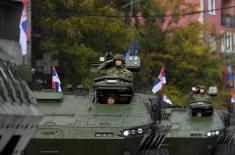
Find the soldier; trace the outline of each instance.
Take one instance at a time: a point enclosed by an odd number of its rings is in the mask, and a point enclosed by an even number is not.
[[[108,94],[107,97],[107,101],[106,99],[107,104],[115,104],[117,101],[117,96],[114,94]]]
[[[197,86],[195,90],[194,88],[192,95],[191,93],[191,100],[202,101],[207,101],[211,102],[211,98],[210,97],[206,92],[206,87],[203,85],[199,86]]]
[[[197,86],[192,88],[192,93],[195,94],[199,94],[200,92],[200,86],[198,84]]]
[[[115,103],[115,99],[112,97],[108,97],[107,102],[107,104],[114,104]]]
[[[206,88],[203,84],[201,87],[200,85],[200,91],[199,89],[200,94],[205,94],[206,92]]]
[[[119,77],[126,78],[132,80],[133,80],[133,77],[132,72],[125,68],[125,64],[124,57],[122,54],[117,54],[115,55],[113,60],[109,60],[102,64],[98,67],[98,70],[101,71],[105,69],[107,69],[106,73],[105,74],[105,75],[113,77]],[[108,69],[111,65],[112,67],[109,69]]]

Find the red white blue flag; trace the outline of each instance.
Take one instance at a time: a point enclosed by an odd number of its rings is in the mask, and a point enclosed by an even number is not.
[[[231,103],[235,103],[235,93],[233,93],[235,92],[231,93]]]
[[[23,0],[23,9],[21,18],[19,27],[20,29],[20,38],[19,40],[21,48],[22,54],[22,55],[26,55],[27,53],[27,43],[29,36],[28,32],[27,17],[27,9],[26,11],[27,5],[27,0]]]
[[[157,79],[157,80],[152,89],[152,92],[155,93],[162,89],[163,85],[166,84],[165,70],[163,65],[161,69],[161,70]]]
[[[53,64],[52,69],[52,89],[56,90],[56,92],[62,92],[60,79],[59,78],[55,68]]]
[[[163,95],[163,101],[168,104],[171,105],[173,105],[172,101],[165,95]]]

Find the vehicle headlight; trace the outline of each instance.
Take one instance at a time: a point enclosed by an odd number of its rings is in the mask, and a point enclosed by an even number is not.
[[[128,130],[124,130],[123,133],[124,136],[128,136],[130,133],[130,131]]]
[[[211,132],[207,132],[206,134],[208,137],[212,135],[212,133]]]
[[[138,128],[138,133],[141,134],[143,133],[143,129],[142,128]]]
[[[140,128],[133,128],[125,129],[121,132],[123,136],[126,136],[124,137],[129,136],[134,136],[139,134],[143,134],[144,133],[144,129],[139,127]]]
[[[219,135],[220,133],[220,131],[216,130],[214,131],[210,131],[206,132],[206,134],[208,137],[213,136]]]
[[[131,130],[131,134],[133,135],[137,132],[134,130],[135,129]]]

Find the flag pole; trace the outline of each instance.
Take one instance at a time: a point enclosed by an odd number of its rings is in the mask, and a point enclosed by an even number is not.
[[[158,96],[162,103],[163,99],[163,91],[159,91],[158,94]],[[162,89],[163,89],[163,88],[162,87]]]
[[[24,54],[23,57],[23,65],[25,65],[25,59],[26,59]]]

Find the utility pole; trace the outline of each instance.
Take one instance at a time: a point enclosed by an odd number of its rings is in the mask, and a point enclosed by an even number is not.
[[[130,14],[132,17],[133,13],[133,5],[138,2],[145,1],[143,0],[130,0],[130,2],[122,6],[122,8],[126,8],[126,7],[130,6]]]

